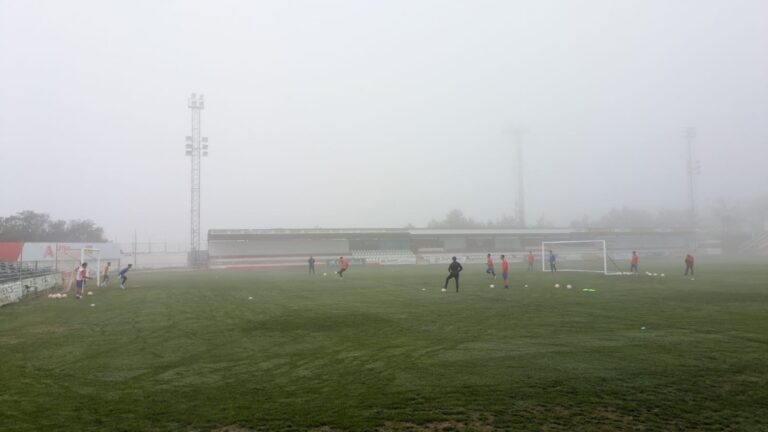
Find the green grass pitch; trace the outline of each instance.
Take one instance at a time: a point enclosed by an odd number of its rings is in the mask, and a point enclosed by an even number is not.
[[[515,267],[509,291],[498,279],[493,290],[481,264],[465,267],[460,293],[440,293],[446,266],[352,267],[344,279],[307,275],[301,270],[130,273],[129,289],[95,288],[92,298],[52,300],[40,295],[0,309],[0,430],[7,431],[390,431],[534,430],[591,431],[638,430],[658,431],[768,431],[768,266],[764,263],[699,259],[696,280],[681,276],[682,263],[641,263],[641,269],[667,273],[666,277],[616,276],[576,273],[527,273]]]

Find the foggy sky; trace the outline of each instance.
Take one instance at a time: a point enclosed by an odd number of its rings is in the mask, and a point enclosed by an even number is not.
[[[186,241],[189,229],[190,161],[184,154],[184,137],[190,134],[189,93],[204,93],[203,135],[210,138],[210,157],[203,160],[203,238],[208,228],[334,227],[399,227],[411,223],[420,227],[456,208],[481,221],[514,214],[515,180],[512,128],[525,127],[527,222],[544,216],[562,226],[585,214],[596,216],[615,206],[682,209],[687,206],[683,128],[697,127],[696,151],[703,167],[697,190],[703,207],[721,196],[746,197],[768,192],[765,173],[768,151],[768,1],[682,1],[267,1],[0,1],[0,216],[27,209],[51,213],[54,218],[96,220],[113,240],[126,241],[134,234],[159,240]]]

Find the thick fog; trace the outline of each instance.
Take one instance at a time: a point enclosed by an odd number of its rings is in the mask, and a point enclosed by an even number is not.
[[[206,94],[201,127],[211,146],[202,168],[202,228],[379,227],[422,226],[456,208],[481,221],[514,214],[516,176],[513,128],[524,128],[527,220],[531,224],[542,216],[562,226],[583,215],[598,216],[611,208],[627,206],[651,210],[687,208],[685,127],[696,127],[695,151],[702,167],[696,190],[702,208],[722,197],[741,198],[768,193],[768,1],[732,1],[370,1],[0,1],[0,216],[30,209],[64,219],[94,219],[112,240],[126,241],[134,234],[159,240],[186,241],[189,232],[190,160],[184,154],[185,135],[190,135],[189,94]]]

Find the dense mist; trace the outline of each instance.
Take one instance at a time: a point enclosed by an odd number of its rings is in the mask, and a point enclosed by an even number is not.
[[[425,226],[456,209],[479,221],[499,221],[514,215],[517,177],[513,129],[523,129],[526,221],[560,226],[596,223],[616,209],[634,209],[656,218],[689,210],[685,128],[695,128],[694,155],[702,167],[695,184],[697,206],[702,216],[729,206],[740,206],[744,220],[768,190],[764,172],[768,158],[768,1],[416,1],[358,2],[134,1],[0,1],[0,215],[6,216],[26,209],[50,213],[56,219],[96,220],[110,240],[125,241],[134,235],[184,242],[189,232],[190,160],[184,156],[184,137],[190,134],[189,94],[205,93],[201,133],[210,139],[210,155],[202,165],[202,228],[361,227]]]

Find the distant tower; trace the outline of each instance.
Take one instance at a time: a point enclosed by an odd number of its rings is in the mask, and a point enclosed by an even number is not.
[[[191,136],[186,136],[186,156],[191,156],[191,236],[190,259],[192,266],[196,266],[200,265],[200,214],[201,208],[200,204],[201,162],[201,158],[208,155],[208,141],[207,137],[201,137],[201,110],[204,109],[204,96],[193,93],[188,100],[188,106],[191,112]]]
[[[689,216],[692,230],[695,229],[697,225],[697,216],[695,190],[695,176],[700,173],[700,165],[699,161],[695,159],[694,146],[694,140],[696,137],[696,130],[692,127],[686,128],[684,133],[687,150],[687,168],[689,204]]]
[[[515,205],[515,218],[522,227],[526,227],[525,216],[525,193],[524,174],[523,151],[523,137],[527,131],[519,128],[513,130],[512,133],[515,138],[517,157],[517,199]]]

